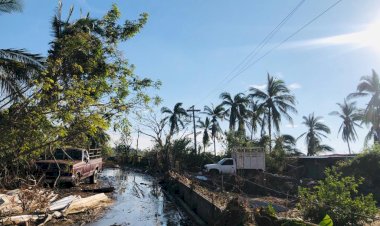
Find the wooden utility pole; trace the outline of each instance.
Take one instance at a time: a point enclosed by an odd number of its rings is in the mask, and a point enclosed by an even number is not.
[[[193,121],[194,135],[194,143],[195,153],[197,153],[197,149],[196,134],[195,118],[195,112],[199,112],[200,111],[199,109],[195,109],[195,108],[194,104],[192,107],[189,107],[191,108],[186,111],[188,112],[192,112]]]

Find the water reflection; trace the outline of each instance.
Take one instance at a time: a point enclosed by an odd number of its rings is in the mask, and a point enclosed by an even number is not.
[[[131,171],[118,169],[107,169],[103,171],[101,178],[107,183],[116,187],[116,197],[115,204],[106,213],[102,218],[95,222],[87,224],[93,226],[120,225],[186,225],[184,214],[171,202],[164,196],[160,186],[155,179],[149,176]]]

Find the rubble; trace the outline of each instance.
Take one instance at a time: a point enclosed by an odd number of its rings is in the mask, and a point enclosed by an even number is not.
[[[93,195],[83,198],[78,195],[70,195],[55,201],[59,195],[50,190],[39,188],[35,188],[33,189],[20,189],[9,191],[4,194],[0,194],[0,225],[15,225],[33,223],[37,225],[44,225],[53,219],[57,219],[72,214],[81,213],[90,210],[102,208],[109,206],[113,201],[108,196],[103,193]]]

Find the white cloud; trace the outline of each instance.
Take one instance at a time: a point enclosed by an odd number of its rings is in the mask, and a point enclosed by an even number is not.
[[[296,128],[299,126],[296,124],[286,124],[285,127],[290,128]]]
[[[262,90],[266,89],[267,85],[265,84],[260,84],[262,85],[258,84],[260,85],[255,84],[250,86],[250,87],[256,88]]]
[[[289,85],[288,84],[288,88],[291,90],[300,89],[302,86],[298,83],[293,83]]]
[[[378,40],[380,40],[380,23],[379,22],[370,24],[364,29],[360,31],[332,36],[306,40],[292,42],[284,46],[285,49],[294,48],[304,48],[336,46],[348,45],[357,48],[361,48],[365,47],[374,48],[380,51],[380,45]]]

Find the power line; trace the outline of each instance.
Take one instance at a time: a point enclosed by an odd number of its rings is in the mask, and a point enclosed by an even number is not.
[[[266,56],[268,55],[274,50],[278,48],[283,44],[300,32],[315,21],[330,10],[340,3],[343,0],[339,0],[334,3],[325,10],[309,21],[281,42],[280,43],[269,50],[267,52],[240,71],[227,82],[228,83],[229,83],[234,79],[244,72],[249,68],[258,62]]]
[[[247,65],[261,50],[268,42],[281,28],[293,15],[298,9],[305,1],[306,0],[301,0],[291,12],[283,19],[282,20],[270,33],[266,35],[264,39],[260,42],[258,46],[247,55],[243,60],[243,61],[238,64],[231,72],[227,74],[217,86],[214,90],[213,90],[204,98],[202,100],[207,98],[216,91],[217,91],[219,86],[223,84],[226,80],[230,76],[239,69],[239,67],[243,65],[243,68],[247,66]]]
[[[277,45],[272,48],[266,52],[260,57],[248,65],[247,65],[231,78],[227,81],[226,85],[232,81],[234,79],[240,75],[248,69],[268,55],[274,50],[278,48],[290,39],[296,35],[308,26],[318,19],[323,15],[340,3],[343,0],[338,0],[333,4],[316,16],[312,19],[306,23],[301,27]],[[220,88],[218,87],[216,88],[204,98],[202,100],[206,99],[212,94]]]

